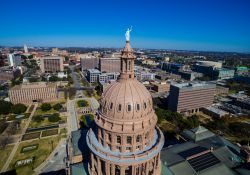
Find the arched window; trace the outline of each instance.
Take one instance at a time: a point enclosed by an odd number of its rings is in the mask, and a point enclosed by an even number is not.
[[[117,136],[117,143],[120,144],[121,144],[121,137],[119,136]]]
[[[115,166],[115,175],[120,175],[120,167],[119,166]]]
[[[132,144],[132,137],[131,136],[127,136],[127,142],[128,144]]]
[[[141,142],[141,135],[138,135],[136,138],[136,142]]]
[[[136,104],[136,108],[138,112],[140,109],[140,104]]]
[[[113,103],[111,101],[110,106],[110,111],[113,107]]]
[[[145,101],[144,103],[144,109],[148,108],[147,107],[147,105]]]
[[[132,111],[131,110],[131,104],[128,104],[128,112]]]
[[[122,108],[122,105],[120,103],[118,106],[118,112],[121,112]]]

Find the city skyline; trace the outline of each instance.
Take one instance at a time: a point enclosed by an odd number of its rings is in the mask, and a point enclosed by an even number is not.
[[[196,0],[172,2],[159,0],[155,2],[146,1],[140,2],[125,1],[118,3],[115,1],[105,1],[85,2],[74,0],[70,4],[65,1],[50,2],[46,0],[41,2],[34,3],[30,0],[20,1],[2,1],[3,8],[0,13],[2,24],[2,29],[0,33],[0,45],[5,46],[22,46],[26,43],[28,46],[65,47],[102,47],[106,48],[115,47],[113,48],[122,47],[124,39],[124,32],[129,26],[133,26],[133,48],[159,49],[190,50],[211,51],[250,52],[250,26],[247,19],[250,14],[250,7],[249,2],[243,0],[239,1],[234,0],[224,1],[226,0],[204,2],[200,2]]]

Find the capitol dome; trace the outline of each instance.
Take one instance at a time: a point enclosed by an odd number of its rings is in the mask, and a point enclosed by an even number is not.
[[[90,129],[86,138],[88,146],[91,152],[90,161],[88,168],[91,175],[97,175],[105,173],[109,175],[129,175],[154,174],[159,175],[161,167],[160,158],[160,152],[164,143],[164,136],[158,127],[156,127],[157,117],[154,111],[152,99],[151,95],[144,85],[137,80],[134,76],[134,61],[135,57],[131,48],[129,40],[126,40],[125,48],[122,50],[121,61],[121,73],[118,81],[110,85],[103,93],[100,100],[100,107],[95,118],[96,127],[94,130]]]
[[[152,99],[150,94],[143,84],[142,84],[135,79],[127,80],[120,80],[117,82],[109,86],[103,94],[101,100],[101,107],[100,109],[103,114],[110,118],[119,119],[119,120],[138,119],[148,116],[146,115],[151,112],[153,107],[152,104]]]

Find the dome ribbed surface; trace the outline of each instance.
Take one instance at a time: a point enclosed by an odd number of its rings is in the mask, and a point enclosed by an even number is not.
[[[151,95],[144,85],[135,79],[128,79],[126,80],[121,80],[117,82],[110,85],[103,94],[102,97],[101,104],[102,102],[102,108],[104,108],[100,110],[104,111],[105,115],[109,117],[109,118],[126,119],[141,118],[147,114],[148,112],[152,111],[152,99]]]

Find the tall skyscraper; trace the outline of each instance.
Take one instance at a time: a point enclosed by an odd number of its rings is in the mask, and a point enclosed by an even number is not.
[[[24,44],[24,53],[28,53],[28,48],[26,44]]]
[[[21,65],[21,56],[17,54],[8,54],[8,60],[9,66],[13,67],[17,67],[17,66]]]
[[[96,129],[90,129],[87,134],[87,143],[91,153],[88,169],[90,175],[139,175],[143,174],[148,175],[159,175],[161,170],[160,152],[164,143],[164,136],[158,127],[156,127],[157,117],[153,109],[153,105],[152,98],[150,94],[143,84],[136,80],[134,76],[134,61],[135,57],[130,46],[129,37],[126,37],[126,45],[122,52],[121,61],[121,74],[117,82],[110,85],[103,93],[100,103],[100,108],[95,120],[97,127]]]

